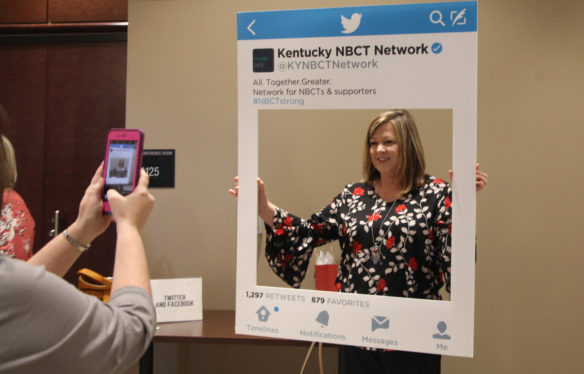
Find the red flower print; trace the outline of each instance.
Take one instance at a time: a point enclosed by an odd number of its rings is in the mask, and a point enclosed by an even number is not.
[[[374,222],[378,220],[378,219],[382,217],[376,210],[373,215],[367,215],[368,222],[369,221],[374,221]]]
[[[327,243],[326,242],[326,241],[322,239],[320,239],[316,241],[315,244],[316,247],[320,246]]]
[[[364,195],[364,189],[361,187],[356,187],[353,192],[353,196],[357,195],[362,196]]]
[[[337,290],[340,290],[341,286],[341,283],[340,282],[336,282],[336,284],[335,285]]]
[[[358,252],[362,252],[362,245],[356,241],[355,241],[351,243],[351,246],[353,250],[353,254],[356,254]]]
[[[435,239],[434,238],[434,233],[431,229],[429,232],[428,238],[431,240]]]
[[[275,230],[277,236],[283,235],[285,232],[283,227],[280,223]]]
[[[392,248],[394,246],[395,242],[395,237],[391,237],[389,238],[388,238],[385,244],[386,247],[388,248]]]
[[[407,209],[405,205],[406,204],[401,204],[397,206],[395,210],[396,210],[396,213],[398,213],[402,211]]]
[[[444,180],[440,179],[441,178],[436,178],[433,183],[436,184],[440,183],[444,184],[445,183]]]
[[[281,265],[283,271],[286,271],[287,267],[293,258],[294,257],[290,254],[286,254],[285,256],[280,253],[280,254],[277,255],[277,257]]]
[[[377,283],[377,284],[376,288],[378,292],[379,292],[385,289],[386,285],[386,282],[384,278],[381,278]]]
[[[292,225],[292,220],[290,216],[287,216],[284,221],[284,225],[287,227],[291,227]]]
[[[417,271],[418,267],[418,263],[416,259],[413,257],[411,257],[409,262],[408,264],[410,268],[411,268],[415,271]]]
[[[439,226],[443,226],[447,224],[445,223],[447,222],[441,220],[437,221],[437,225]],[[449,234],[450,233],[452,232],[452,224],[448,224],[447,226]]]
[[[448,197],[446,197],[444,201],[444,203],[447,209],[449,209],[451,207],[452,203],[451,199]]]
[[[324,225],[320,224],[312,224],[312,226],[313,230],[314,230],[318,233],[320,233],[322,230],[322,226]]]

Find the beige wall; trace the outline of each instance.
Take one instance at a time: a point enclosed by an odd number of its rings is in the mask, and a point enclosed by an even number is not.
[[[584,183],[582,170],[584,130],[584,21],[584,2],[567,0],[484,0],[479,3],[478,159],[490,177],[489,188],[478,196],[478,251],[476,294],[475,359],[444,358],[444,373],[584,373],[584,363],[581,359],[584,307],[581,279],[584,257],[581,235],[583,199],[578,193]],[[176,189],[153,190],[158,204],[144,232],[153,278],[202,276],[204,308],[231,309],[235,301],[236,202],[226,192],[237,172],[236,11],[384,4],[395,1],[353,1],[347,4],[333,1],[231,0],[219,1],[197,0],[129,0],[127,127],[142,127],[146,132],[146,148],[176,148]],[[221,373],[245,373],[298,372],[305,348],[251,347],[236,345],[213,345],[189,346],[164,343],[156,345],[155,364],[158,373],[189,372],[202,365],[198,372]],[[327,372],[334,372],[336,366],[334,349],[327,349]],[[337,142],[336,134],[331,134],[331,142]]]

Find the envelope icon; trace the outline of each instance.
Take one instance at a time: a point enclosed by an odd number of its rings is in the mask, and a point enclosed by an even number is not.
[[[382,316],[375,316],[371,319],[372,323],[371,331],[374,331],[378,329],[388,329],[390,321],[389,321],[388,317]]]

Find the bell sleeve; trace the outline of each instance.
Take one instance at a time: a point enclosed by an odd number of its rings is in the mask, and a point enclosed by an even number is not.
[[[451,269],[451,243],[452,221],[452,193],[451,188],[448,184],[442,196],[438,202],[438,212],[436,217],[436,221],[434,241],[434,247],[439,254],[440,267],[440,271],[443,281],[446,286],[446,291],[450,294],[451,285],[450,281]]]
[[[318,213],[313,214],[310,219],[302,219],[279,208],[275,211],[274,220],[274,229],[266,224],[266,248],[265,253],[269,265],[275,273],[292,287],[299,288],[306,274],[309,262],[315,248],[340,238],[339,232],[341,224],[339,213],[339,206],[343,203],[342,194],[339,194],[331,203]]]

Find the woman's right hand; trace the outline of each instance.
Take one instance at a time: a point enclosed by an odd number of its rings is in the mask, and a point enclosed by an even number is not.
[[[107,192],[108,200],[110,204],[113,218],[117,225],[128,224],[140,230],[145,224],[150,213],[154,206],[155,198],[148,192],[149,176],[143,169],[140,172],[140,178],[134,191],[130,194],[126,196],[121,195],[116,190],[111,189]]]
[[[258,215],[271,227],[273,227],[273,218],[277,207],[268,200],[265,188],[264,183],[258,176],[257,180],[258,196]],[[229,193],[237,198],[239,191],[239,181],[238,177],[235,177],[235,183],[233,189],[229,189]]]

